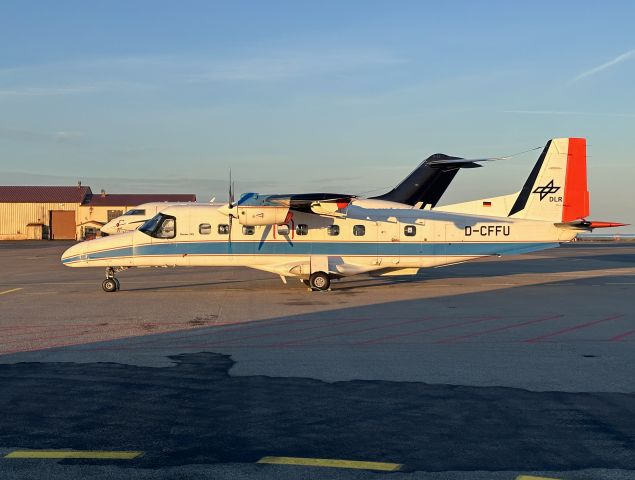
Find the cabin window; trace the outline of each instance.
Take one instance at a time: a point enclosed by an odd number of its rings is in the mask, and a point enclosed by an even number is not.
[[[124,215],[128,216],[129,215],[145,215],[146,213],[145,209],[134,209],[127,211]]]
[[[203,223],[199,225],[199,234],[203,235],[207,235],[211,234],[211,230],[212,228],[210,224],[206,223]]]
[[[407,236],[415,236],[416,234],[416,226],[412,225],[406,225],[404,228],[404,235]]]
[[[363,225],[354,225],[353,230],[353,235],[356,236],[364,236],[365,234],[365,226]]]
[[[222,235],[226,235],[229,234],[230,229],[228,224],[219,224],[218,227],[218,234]]]
[[[277,234],[280,235],[286,236],[289,235],[290,231],[289,226],[285,224],[286,225],[278,225],[277,228]]]
[[[340,228],[339,225],[331,225],[327,226],[327,234],[330,236],[338,236],[340,232]]]
[[[243,235],[254,235],[255,231],[255,227],[253,226],[244,226],[243,225],[242,230]]]
[[[304,235],[308,235],[308,233],[309,229],[307,224],[298,224],[296,227],[296,234],[301,236]]]

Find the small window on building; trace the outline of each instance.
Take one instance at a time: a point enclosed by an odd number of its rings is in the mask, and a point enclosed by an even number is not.
[[[404,228],[404,235],[407,236],[415,236],[416,234],[416,227],[413,225],[406,225]]]
[[[365,234],[365,226],[363,225],[354,225],[353,230],[353,235],[356,236],[364,236]]]
[[[339,225],[331,225],[327,226],[327,234],[330,236],[338,236],[340,232],[340,228]]]
[[[296,234],[300,236],[304,235],[308,235],[308,233],[309,229],[307,224],[298,224],[296,227]]]
[[[218,234],[222,235],[226,235],[229,234],[229,225],[225,224],[219,224],[218,227]]]
[[[110,221],[122,215],[124,211],[120,210],[107,210],[107,217],[108,221]]]
[[[254,235],[255,231],[255,227],[253,226],[244,226],[243,225],[242,230],[243,235]]]
[[[211,234],[211,230],[212,228],[210,224],[206,223],[203,223],[199,225],[199,234],[203,235],[207,235]]]

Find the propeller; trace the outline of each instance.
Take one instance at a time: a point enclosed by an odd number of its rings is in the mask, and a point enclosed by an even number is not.
[[[234,207],[234,183],[232,180],[231,168],[229,171],[229,205],[228,203],[229,211],[229,237],[228,239],[229,253],[231,253],[232,245],[232,240],[233,220],[234,216],[232,210]]]

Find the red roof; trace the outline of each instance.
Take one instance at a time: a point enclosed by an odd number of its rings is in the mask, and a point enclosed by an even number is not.
[[[0,202],[5,203],[82,203],[91,192],[90,187],[84,186],[0,186]]]
[[[86,205],[93,206],[135,206],[146,203],[153,202],[196,202],[196,195],[192,194],[104,194],[94,194],[87,199]]]

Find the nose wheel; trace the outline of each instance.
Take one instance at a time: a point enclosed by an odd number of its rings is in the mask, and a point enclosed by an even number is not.
[[[114,292],[120,289],[120,284],[119,280],[115,277],[115,273],[125,269],[125,267],[108,267],[106,270],[106,279],[102,283],[102,289],[106,292]]]
[[[114,278],[109,278],[111,279],[107,279],[102,282],[102,287],[104,291],[109,292],[114,292],[118,290],[119,288],[119,282],[118,280]]]

